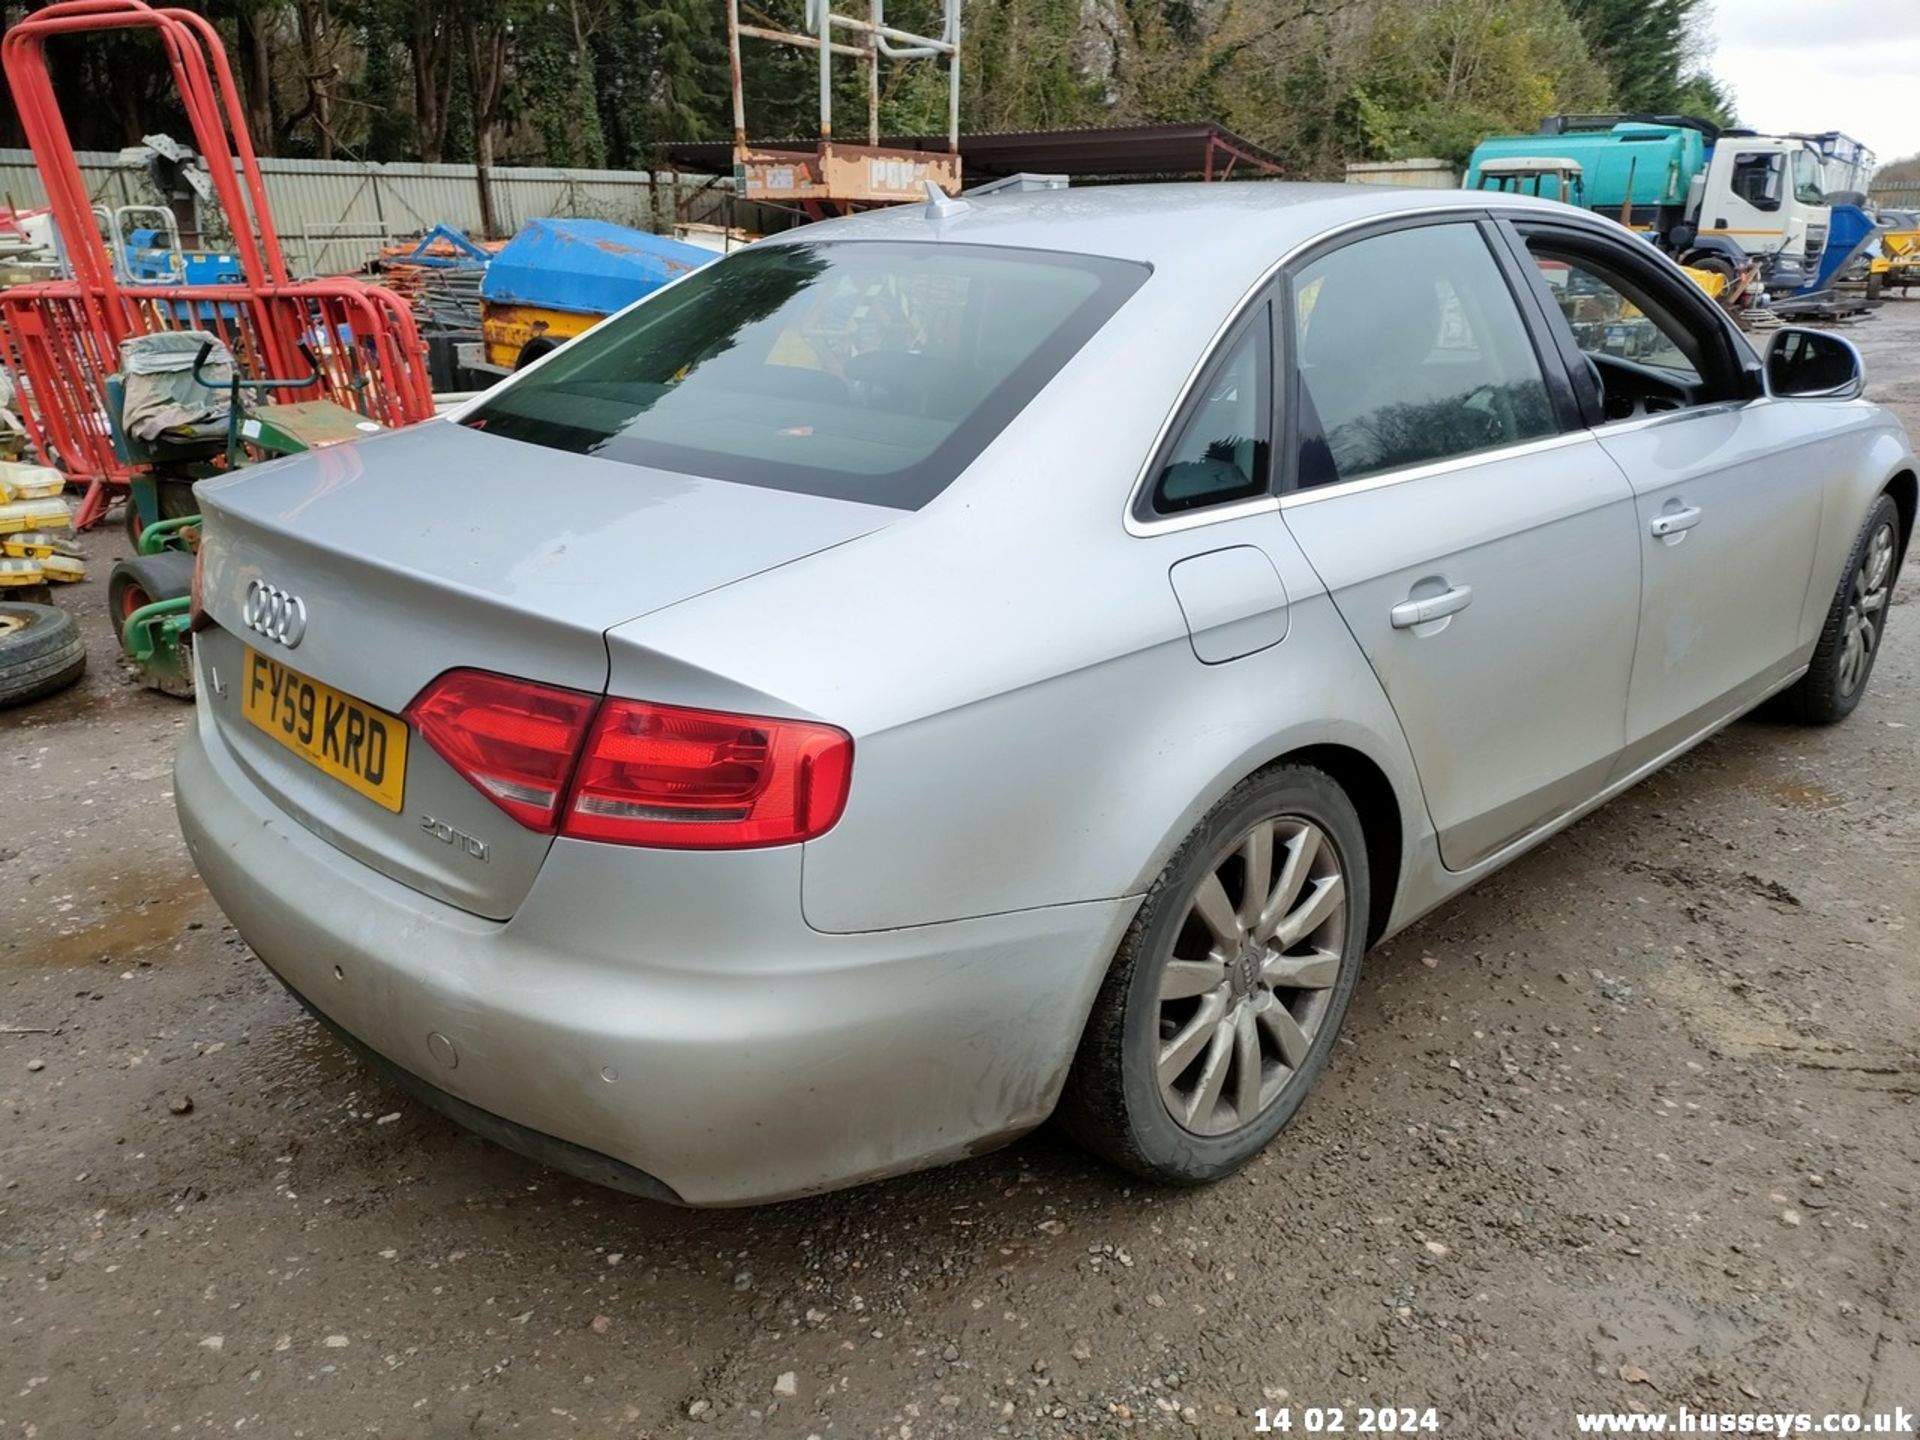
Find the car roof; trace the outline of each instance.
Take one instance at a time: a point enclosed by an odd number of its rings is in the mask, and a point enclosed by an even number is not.
[[[1585,213],[1556,201],[1491,192],[1261,180],[1225,183],[1150,183],[1002,193],[966,198],[943,216],[924,203],[904,204],[811,225],[770,238],[772,243],[856,239],[987,244],[1092,254],[1145,262],[1158,268],[1167,264],[1265,268],[1284,253],[1328,231],[1399,213],[1537,209],[1565,215]]]

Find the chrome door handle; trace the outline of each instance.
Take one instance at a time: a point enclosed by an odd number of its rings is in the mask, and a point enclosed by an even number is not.
[[[1397,629],[1407,629],[1452,615],[1466,608],[1471,602],[1473,592],[1471,586],[1459,585],[1437,595],[1404,601],[1392,607],[1390,617],[1392,626]]]
[[[1700,522],[1703,511],[1698,507],[1689,507],[1671,511],[1664,511],[1653,518],[1650,524],[1650,532],[1654,537],[1663,538],[1681,533],[1692,528]]]

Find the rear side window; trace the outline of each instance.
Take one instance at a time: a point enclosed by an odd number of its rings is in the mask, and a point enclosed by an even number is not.
[[[1303,441],[1300,483],[1308,486],[1427,463],[1547,436],[1559,429],[1542,371],[1515,299],[1476,226],[1453,223],[1415,227],[1349,243],[1304,266],[1293,278],[1293,308],[1301,389]]]
[[[1268,307],[1262,305],[1195,392],[1179,433],[1165,460],[1151,496],[1155,514],[1171,514],[1264,494],[1268,488],[1272,414],[1272,391],[1269,369],[1272,348]]]
[[[725,480],[909,509],[923,505],[956,477],[1144,281],[1147,266],[1108,258],[970,245],[842,241],[756,246],[715,263],[588,335],[484,402],[464,423],[481,430],[562,450]]]

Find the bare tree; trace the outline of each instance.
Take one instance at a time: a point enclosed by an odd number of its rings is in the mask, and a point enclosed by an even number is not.
[[[472,4],[463,13],[463,28],[469,81],[477,185],[483,233],[491,238],[499,234],[490,182],[497,134],[505,114],[506,83],[513,32],[512,20],[497,7]]]
[[[415,137],[420,160],[435,163],[443,160],[450,118],[450,106],[459,41],[451,7],[440,0],[421,0],[412,7],[408,39],[413,71]]]

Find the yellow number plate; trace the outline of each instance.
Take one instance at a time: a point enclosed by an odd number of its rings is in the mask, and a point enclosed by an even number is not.
[[[249,722],[310,764],[391,812],[401,811],[409,731],[401,720],[248,649],[242,711]]]

